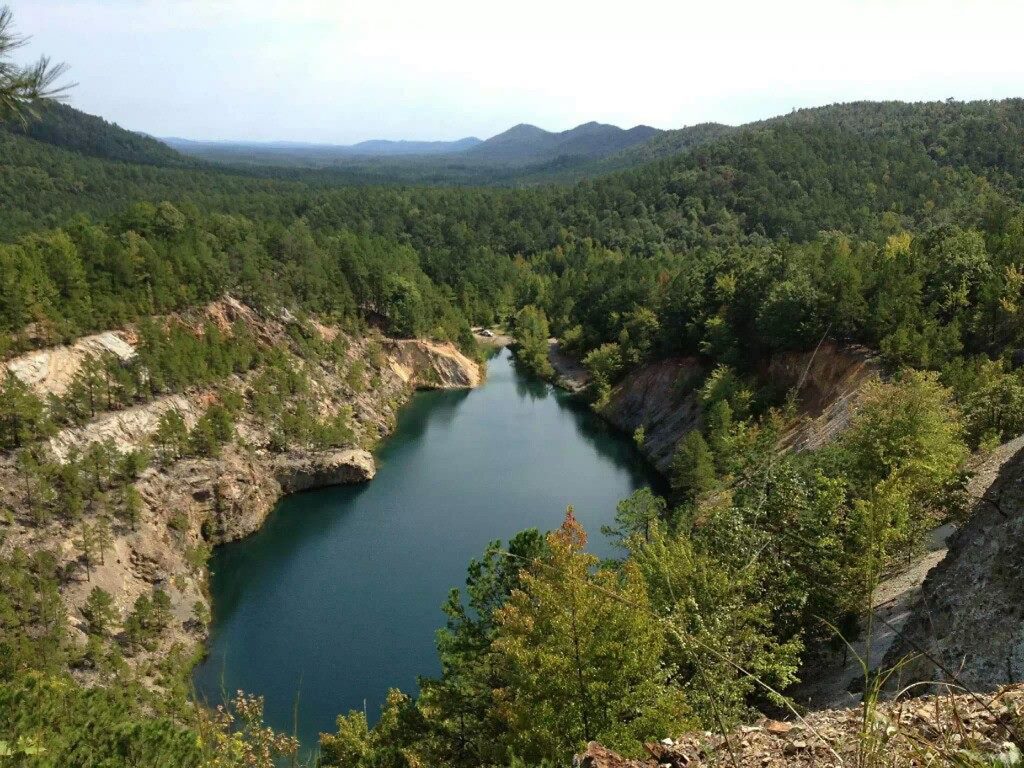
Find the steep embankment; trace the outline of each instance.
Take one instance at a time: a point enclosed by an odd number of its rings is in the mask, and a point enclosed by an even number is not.
[[[865,384],[881,376],[881,366],[871,350],[855,345],[843,345],[828,341],[809,353],[787,353],[776,355],[758,375],[780,391],[796,391],[796,418],[782,438],[783,446],[795,450],[814,450],[831,442],[848,426],[857,406]]]
[[[777,354],[759,373],[760,378],[781,392],[797,390],[797,408],[794,418],[783,437],[783,447],[799,450],[815,449],[834,439],[848,424],[865,382],[880,376],[880,368],[870,351],[860,347],[824,342],[814,352]],[[644,437],[641,450],[663,474],[668,472],[676,445],[690,431],[702,426],[702,413],[697,389],[709,370],[698,358],[686,357],[659,361],[645,365],[627,374],[613,390],[607,404],[601,410],[602,415],[617,427],[631,434],[643,427]],[[553,343],[549,349],[549,358],[557,374],[556,383],[571,391],[582,392],[589,383],[586,369]]]
[[[909,658],[900,671],[899,684],[950,679],[976,690],[991,690],[1006,682],[1024,679],[1024,607],[1019,586],[1024,582],[1024,437],[1019,437],[995,450],[978,468],[969,488],[973,502],[967,522],[950,538],[948,554],[927,576],[920,594],[914,602],[901,637],[891,648],[884,663],[890,666]]]
[[[133,334],[123,331],[111,331],[81,338],[71,345],[64,345],[33,351],[7,362],[5,367],[42,395],[63,395],[87,356],[110,352],[123,361],[131,359],[135,353]]]
[[[702,414],[696,389],[706,372],[704,366],[693,357],[661,361],[647,365],[628,374],[613,391],[608,403],[600,412],[613,424],[629,434],[642,427],[645,435],[640,449],[663,474],[667,474],[677,443],[691,430],[701,428]]]
[[[448,343],[376,338],[347,338],[344,366],[330,366],[296,358],[293,364],[304,367],[320,417],[328,417],[350,408],[353,445],[327,450],[300,449],[273,450],[270,429],[248,404],[257,370],[231,376],[217,385],[164,396],[125,409],[101,413],[84,425],[63,429],[50,440],[50,455],[60,462],[94,442],[108,440],[121,452],[148,446],[162,415],[174,408],[191,428],[207,408],[230,391],[238,394],[245,403],[235,422],[235,437],[213,458],[188,457],[149,466],[134,482],[142,506],[134,526],[119,520],[113,527],[111,546],[88,568],[83,568],[80,527],[59,519],[35,520],[26,511],[20,472],[12,455],[0,456],[0,507],[15,511],[0,547],[53,551],[67,576],[60,589],[78,642],[85,643],[82,607],[94,586],[110,593],[121,616],[126,616],[137,597],[160,587],[171,596],[172,622],[156,644],[131,659],[137,664],[160,657],[176,642],[191,648],[205,637],[205,626],[194,618],[207,607],[205,555],[210,546],[247,536],[259,528],[282,495],[328,485],[368,481],[375,475],[374,457],[365,449],[393,430],[399,408],[416,388],[470,388],[480,384],[480,367]],[[90,353],[106,350],[125,362],[134,356],[135,334],[129,329],[84,338],[72,345],[40,350],[9,361],[5,366],[42,396],[63,394]],[[294,321],[290,316],[267,318],[228,297],[183,320],[196,327],[211,321],[227,332],[239,320],[265,346],[287,345],[287,326]],[[339,330],[312,323],[323,339],[335,341]]]
[[[394,340],[385,343],[391,369],[398,378],[408,385],[422,389],[472,388],[478,386],[482,380],[480,367],[474,364],[449,343],[441,343],[417,340]]]
[[[862,638],[854,643],[854,651],[869,660],[873,668],[888,668],[907,660],[892,685],[957,678],[958,683],[988,691],[1005,682],[1024,679],[1024,610],[1018,586],[1024,581],[1024,445],[1023,436],[974,461],[967,491],[971,515],[959,530],[948,524],[930,533],[924,554],[880,584],[872,597],[875,620],[870,643]],[[759,379],[782,391],[797,391],[797,413],[782,437],[782,446],[792,450],[814,450],[830,442],[848,426],[865,384],[882,373],[870,350],[827,342],[813,352],[777,355],[758,372]],[[616,386],[601,412],[611,423],[628,432],[644,428],[643,451],[663,473],[668,471],[676,444],[689,431],[701,427],[702,413],[695,387],[708,372],[696,358],[656,361],[631,372]],[[798,701],[813,708],[848,705],[858,701],[858,694],[848,691],[853,681],[862,677],[860,662],[853,655],[823,651],[812,657],[801,675],[806,681],[792,693]],[[587,383],[578,364],[553,345],[550,357],[563,387],[582,392]]]

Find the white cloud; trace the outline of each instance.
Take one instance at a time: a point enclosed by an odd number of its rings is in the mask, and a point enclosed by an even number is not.
[[[741,122],[807,105],[859,98],[981,98],[1021,94],[1024,72],[1017,39],[1024,17],[1021,3],[903,0],[738,2],[621,2],[534,0],[503,4],[451,0],[390,2],[227,0],[12,0],[19,27],[35,36],[33,47],[68,61],[79,84],[72,103],[141,131],[201,137],[284,138],[347,142],[369,137],[448,138],[469,134],[489,135],[522,120],[558,130],[591,119],[674,127],[710,119]]]

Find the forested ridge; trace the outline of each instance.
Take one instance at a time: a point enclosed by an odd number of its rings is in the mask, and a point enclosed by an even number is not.
[[[546,170],[557,170],[560,165],[587,168],[595,160],[614,155],[631,146],[643,143],[661,131],[647,126],[637,126],[628,130],[592,122],[561,132],[549,132],[535,126],[520,124],[484,141],[474,138],[445,142],[404,141],[400,142],[372,140],[348,146],[281,142],[259,143],[231,142],[195,142],[182,139],[165,139],[166,143],[188,155],[217,162],[250,166],[265,165],[283,167],[332,168],[346,171],[351,179],[358,173],[376,173],[393,181],[422,174],[421,183],[430,175],[443,177],[446,171],[459,180],[514,179],[532,177]]]
[[[547,338],[554,334],[593,374],[587,396],[599,410],[624,374],[668,357],[695,356],[709,373],[689,383],[704,413],[703,423],[677,446],[667,500],[645,490],[622,502],[610,535],[621,544],[623,559],[598,564],[570,510],[560,531],[522,533],[506,545],[496,543],[469,567],[464,594],[452,593],[438,641],[442,675],[422,682],[418,699],[394,691],[374,728],[361,711],[340,717],[336,733],[322,737],[322,766],[559,765],[591,739],[635,755],[643,742],[689,727],[708,729],[741,722],[754,708],[776,712],[814,647],[858,633],[873,584],[917,550],[927,529],[962,515],[966,457],[1024,431],[1024,152],[1024,100],[998,102],[857,103],[806,110],[732,130],[710,126],[693,137],[664,135],[626,151],[629,169],[570,185],[509,189],[450,186],[345,186],[329,172],[222,170],[185,161],[155,143],[57,108],[36,127],[0,129],[0,350],[5,356],[111,328],[140,328],[143,354],[134,367],[95,360],[64,398],[44,403],[9,375],[2,390],[0,448],[42,486],[68,484],[80,508],[59,511],[72,528],[95,508],[113,509],[130,524],[132,501],[122,487],[140,467],[131,456],[83,455],[62,474],[41,447],[60,425],[88,421],[96,412],[266,367],[251,399],[270,419],[309,388],[289,374],[290,358],[264,360],[242,326],[228,337],[148,324],[147,318],[187,311],[228,293],[261,310],[323,320],[359,334],[372,324],[395,336],[448,339],[473,352],[471,325],[507,322],[515,333],[520,363],[548,376]],[[168,664],[159,693],[139,683],[125,661],[167,618],[158,594],[122,619],[98,592],[87,617],[91,645],[84,651],[69,641],[58,593],[63,578],[45,552],[5,551],[0,566],[0,736],[26,765],[112,765],[130,755],[145,765],[270,765],[270,755],[295,746],[260,726],[258,701],[241,697],[219,714],[191,710],[183,683],[187,659]],[[864,345],[878,353],[887,377],[870,385],[850,427],[833,443],[813,453],[778,452],[794,404],[757,375],[762,363],[781,351],[809,352],[823,339]],[[156,460],[210,453],[232,437],[233,400],[189,431],[168,416]],[[345,444],[348,424],[312,422],[304,408],[278,426],[281,444]],[[341,352],[299,333],[291,343],[309,359],[333,361]],[[47,500],[7,511],[26,525],[58,503]],[[83,527],[78,541],[94,550],[103,528]],[[85,668],[105,683],[86,689],[76,683]],[[246,725],[232,736],[228,716]]]

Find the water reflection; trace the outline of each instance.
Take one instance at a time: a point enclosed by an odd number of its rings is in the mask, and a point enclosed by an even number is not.
[[[421,391],[401,412],[402,429],[404,434],[413,439],[419,439],[429,426],[450,424],[455,417],[460,403],[470,394],[470,390]],[[386,455],[389,442],[385,441],[379,450],[379,455]]]
[[[532,400],[544,400],[551,394],[551,386],[543,380],[529,374],[521,363],[512,356],[511,352],[507,352],[511,359],[511,368],[514,372],[514,377],[516,393],[519,397],[528,397]]]
[[[657,476],[644,464],[630,440],[611,430],[584,405],[515,369],[506,349],[491,357],[486,384],[473,391],[420,393],[401,411],[395,433],[379,448],[377,477],[369,484],[316,491],[284,499],[262,530],[246,540],[218,548],[211,562],[214,611],[210,657],[194,673],[197,690],[217,702],[222,686],[265,695],[267,722],[290,731],[295,698],[300,685],[299,734],[305,745],[315,745],[317,731],[331,731],[337,713],[365,708],[373,721],[389,686],[415,693],[417,676],[437,673],[434,633],[445,620],[440,608],[451,586],[463,584],[466,564],[496,538],[506,540],[523,528],[551,529],[559,524],[566,505],[572,503],[591,535],[591,549],[601,556],[616,554],[598,532],[601,524],[612,521],[616,503],[640,486],[659,483]]]

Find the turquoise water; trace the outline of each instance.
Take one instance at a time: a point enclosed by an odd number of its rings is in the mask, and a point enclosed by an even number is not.
[[[217,549],[210,563],[213,618],[209,657],[194,672],[198,694],[215,704],[237,689],[266,696],[266,720],[274,727],[292,732],[294,722],[304,747],[315,747],[318,732],[333,731],[336,714],[365,707],[372,722],[390,686],[415,694],[418,676],[438,673],[433,634],[445,622],[440,607],[451,587],[464,584],[466,564],[496,538],[506,540],[524,527],[557,528],[569,503],[590,534],[590,549],[603,557],[614,554],[598,529],[613,518],[616,503],[639,487],[659,482],[627,437],[614,431],[587,408],[557,389],[517,371],[507,349],[490,359],[486,384],[473,391],[418,392],[400,413],[397,428],[377,453],[378,473],[371,483],[305,493],[285,498],[256,535]]]

